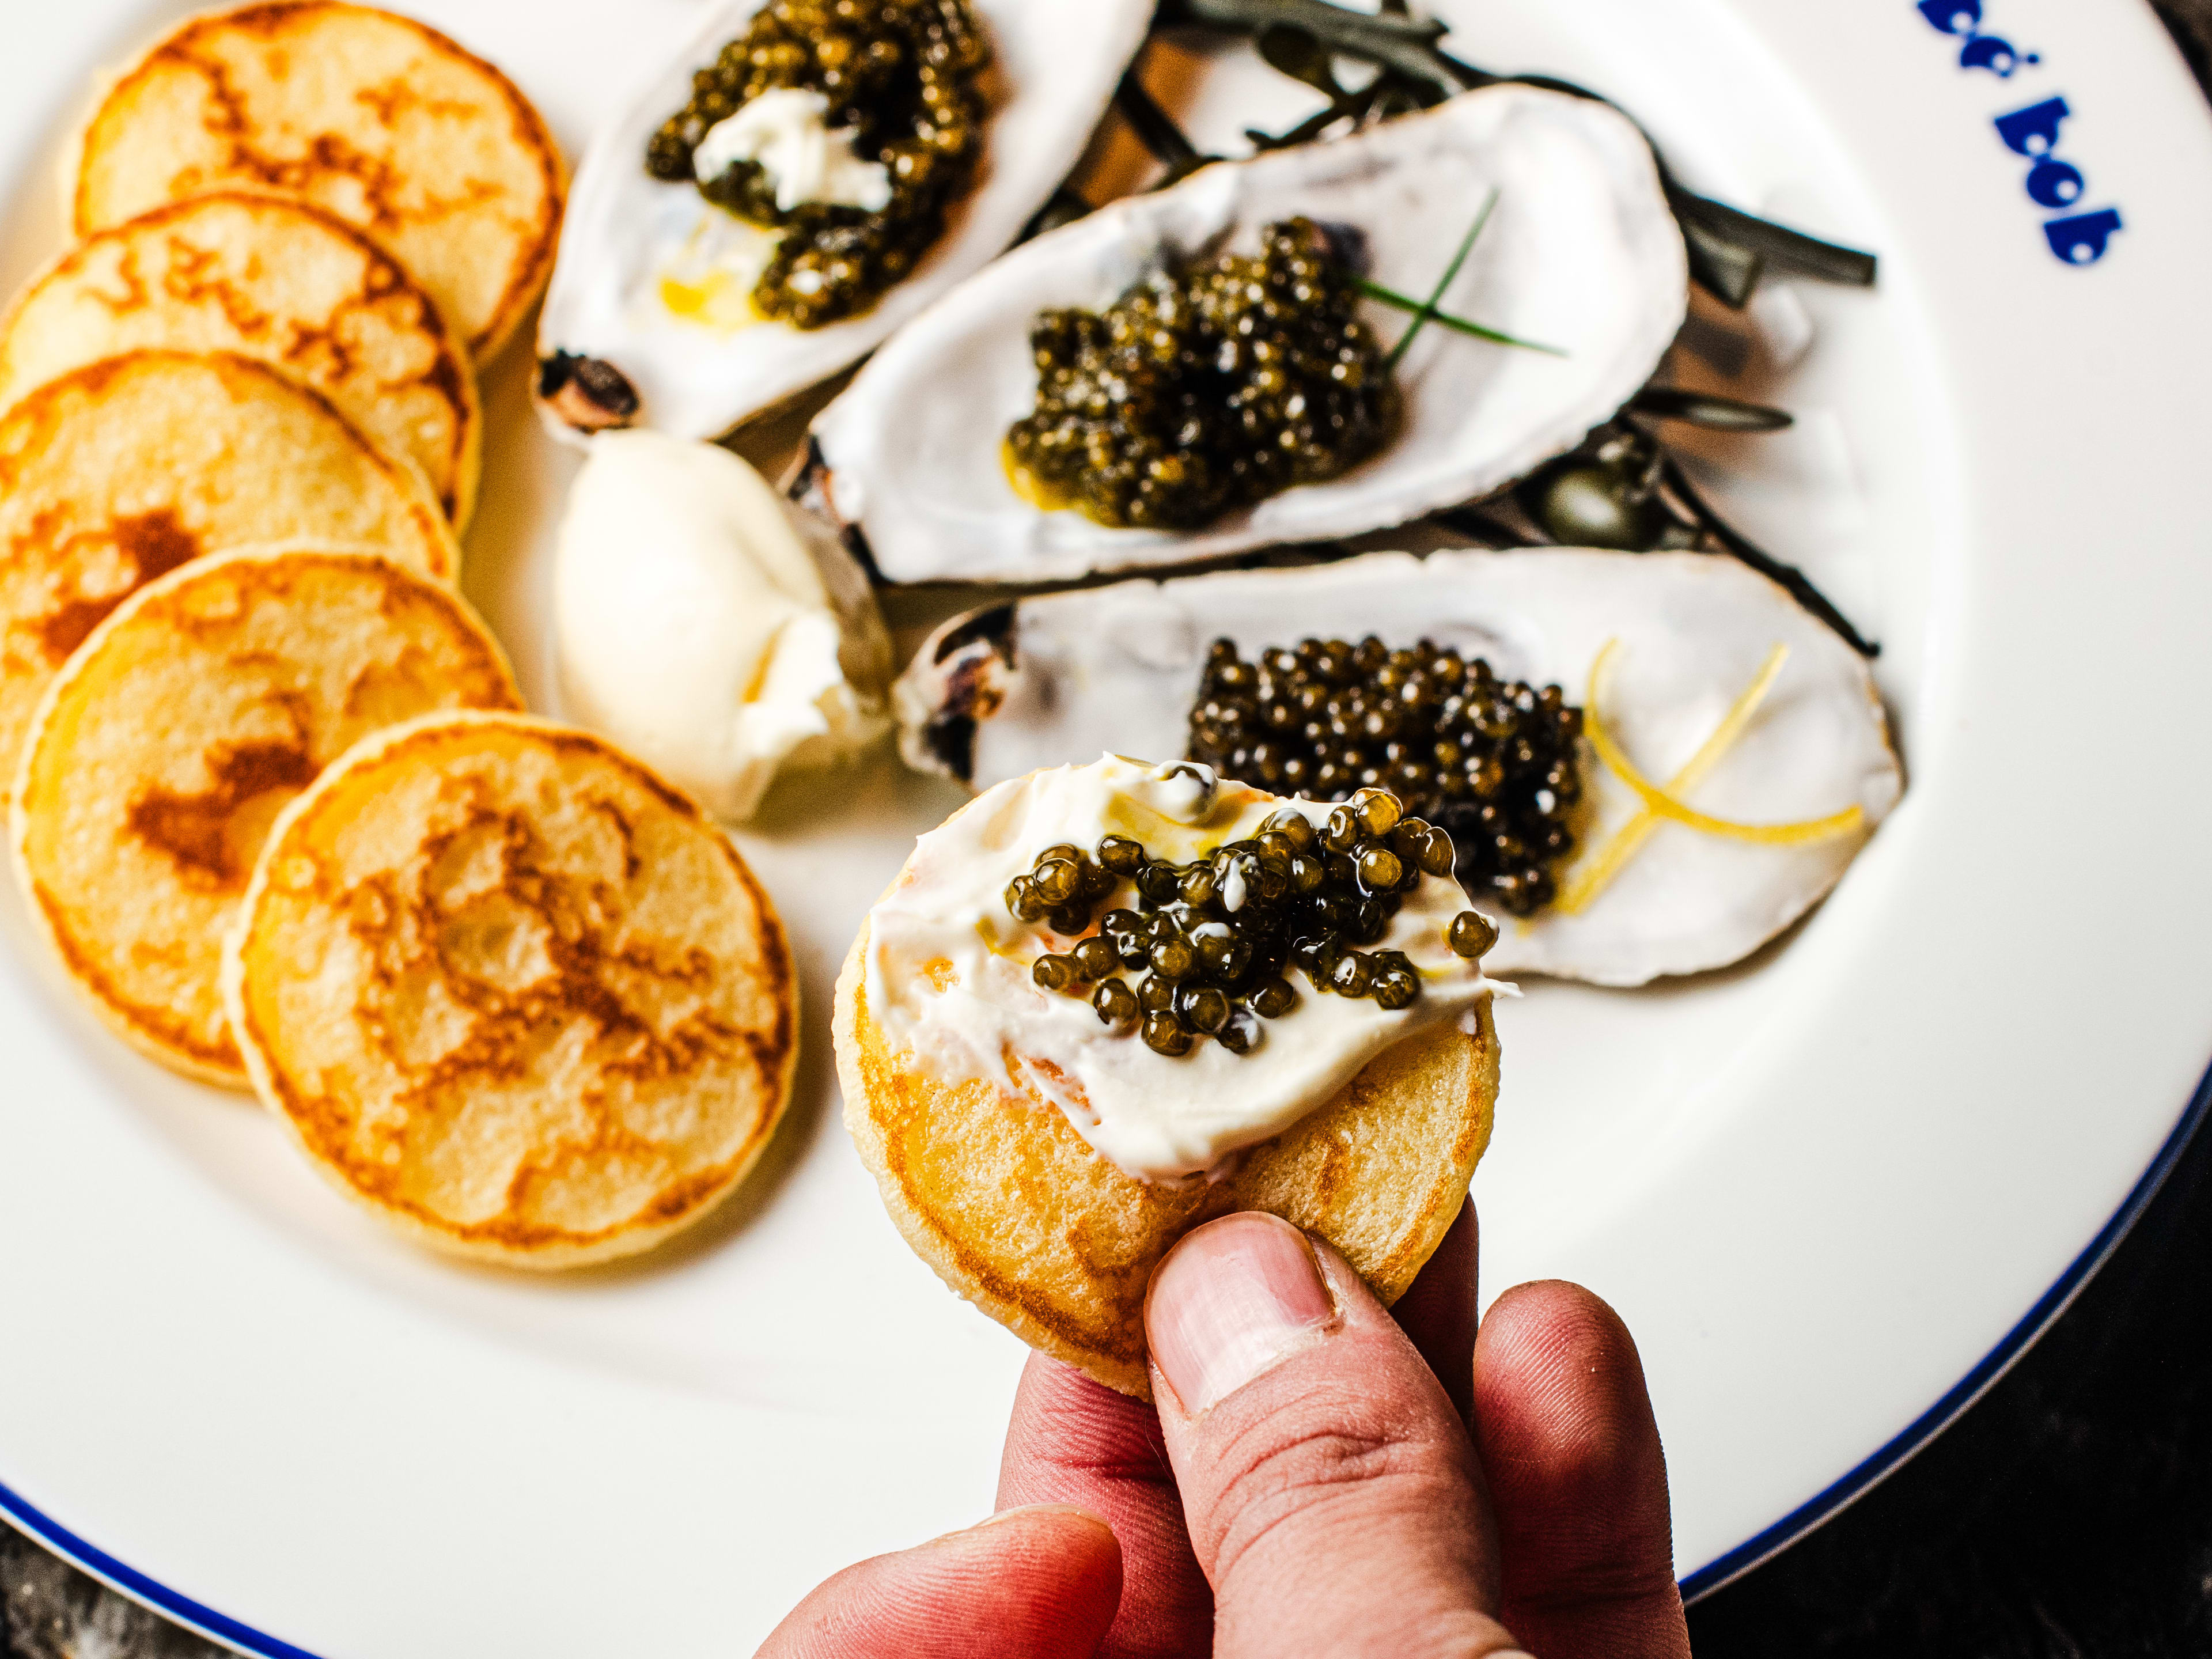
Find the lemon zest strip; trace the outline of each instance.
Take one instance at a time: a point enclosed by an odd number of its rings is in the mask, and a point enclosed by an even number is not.
[[[1697,786],[1741,737],[1788,659],[1787,645],[1774,645],[1756,674],[1700,748],[1662,788],[1643,776],[1605,727],[1598,708],[1604,672],[1620,641],[1609,639],[1592,664],[1583,727],[1600,758],[1639,796],[1642,806],[1570,883],[1555,906],[1565,914],[1576,914],[1587,906],[1639,849],[1658,823],[1670,820],[1708,834],[1755,844],[1797,846],[1856,831],[1863,823],[1863,810],[1856,805],[1823,817],[1776,824],[1753,824],[1715,817],[1689,806],[1678,798]]]

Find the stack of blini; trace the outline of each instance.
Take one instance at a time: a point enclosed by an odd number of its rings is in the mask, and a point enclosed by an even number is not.
[[[564,193],[561,161],[539,116],[501,72],[413,21],[330,0],[290,0],[201,15],[175,28],[106,88],[86,128],[69,199],[77,242],[30,282],[0,324],[0,792],[8,799],[15,868],[33,919],[75,988],[126,1042],[183,1073],[259,1092],[316,1167],[381,1218],[439,1248],[520,1266],[562,1267],[642,1250],[696,1219],[734,1187],[765,1143],[788,1097],[796,1018],[787,951],[776,917],[728,840],[685,798],[599,738],[529,718],[501,651],[455,586],[483,448],[475,373],[533,306],[552,264]]]

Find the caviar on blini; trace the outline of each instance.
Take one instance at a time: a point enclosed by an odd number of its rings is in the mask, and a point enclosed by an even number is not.
[[[1302,218],[1266,226],[1257,255],[1224,253],[1155,272],[1101,313],[1071,307],[1041,313],[1030,334],[1040,381],[1035,410],[1008,429],[1006,459],[1018,488],[1047,507],[1069,506],[1107,526],[1190,530],[1291,487],[1334,477],[1380,450],[1397,430],[1401,397],[1374,331],[1358,316],[1358,281],[1319,226]]]
[[[657,131],[647,146],[646,169],[652,177],[674,183],[694,180],[694,153],[710,129],[764,92],[782,88],[813,91],[826,99],[828,127],[854,131],[853,154],[887,168],[891,198],[880,210],[817,201],[780,210],[774,181],[757,162],[739,162],[697,185],[708,199],[748,221],[786,232],[750,296],[757,311],[806,330],[861,313],[908,273],[942,233],[948,205],[969,187],[981,150],[986,110],[981,82],[992,53],[966,0],[769,0],[708,67],[696,71],[691,98]]]
[[[1296,807],[1270,815],[1256,836],[1231,842],[1188,864],[1154,859],[1137,840],[1109,834],[1089,854],[1068,842],[1048,848],[1004,892],[1008,912],[1075,941],[1066,951],[1042,955],[1032,966],[1032,980],[1043,991],[1085,996],[1101,1021],[1169,1057],[1181,1057],[1206,1037],[1242,1055],[1264,1041],[1264,1023],[1291,1015],[1303,999],[1288,975],[1297,969],[1316,992],[1370,999],[1387,1011],[1409,1007],[1422,995],[1419,974],[1403,951],[1364,950],[1382,939],[1404,897],[1426,876],[1449,876],[1454,866],[1453,842],[1444,831],[1403,813],[1396,797],[1382,789],[1361,790],[1318,828]],[[1445,933],[1451,949],[1462,957],[1478,957],[1496,939],[1496,929],[1475,912],[1457,915]],[[1133,907],[1098,908],[1127,889],[1133,889]]]
[[[1356,644],[1310,638],[1244,659],[1227,639],[1213,643],[1189,717],[1188,757],[1230,776],[1274,792],[1328,800],[1378,787],[1393,791],[1407,811],[1448,831],[1462,887],[1516,915],[1532,915],[1557,895],[1557,869],[1575,844],[1566,821],[1582,793],[1579,754],[1583,712],[1567,703],[1560,688],[1501,680],[1487,662],[1427,641],[1394,651],[1371,635]]]

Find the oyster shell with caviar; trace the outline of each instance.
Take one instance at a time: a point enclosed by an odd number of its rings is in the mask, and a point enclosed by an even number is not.
[[[941,297],[887,343],[816,421],[808,500],[854,533],[885,581],[1063,580],[1097,571],[1186,563],[1274,543],[1316,540],[1374,531],[1488,493],[1577,445],[1650,379],[1686,313],[1686,257],[1644,139],[1607,105],[1514,85],[1474,92],[1340,139],[1212,165],[1170,189],[1121,201],[1016,249]],[[1286,489],[1191,531],[1116,527],[1067,507],[1047,510],[1011,481],[1002,446],[1039,397],[1032,331],[1042,313],[1106,309],[1156,272],[1223,252],[1258,253],[1265,228],[1296,222],[1322,226],[1362,282],[1437,304],[1452,317],[1549,349],[1504,344],[1434,321],[1397,362],[1395,432],[1370,457],[1335,477]],[[1393,343],[1413,320],[1367,289],[1358,313],[1372,336]],[[1097,396],[1109,404],[1124,393],[1103,378]]]
[[[557,433],[640,423],[680,437],[712,438],[851,364],[944,291],[1010,245],[1076,162],[1143,36],[1152,9],[1140,0],[883,0],[830,18],[853,29],[835,41],[809,0],[719,0],[684,44],[592,143],[578,173],[539,331],[539,404]],[[927,206],[931,228],[895,252],[904,274],[842,307],[822,304],[841,235],[858,247],[874,234],[861,220],[938,161],[957,168],[958,185]],[[836,88],[884,64],[884,98],[901,101],[878,132],[836,103]],[[769,88],[728,112],[706,101],[718,71],[744,82],[744,58],[781,55],[802,64],[761,70]],[[820,270],[761,284],[791,236],[817,234]],[[955,61],[911,86],[900,78],[933,51]],[[771,289],[785,304],[764,314],[757,299]],[[898,12],[905,34],[878,27]]]
[[[1710,554],[1547,550],[1377,554],[1304,568],[1221,573],[1024,598],[951,619],[926,642],[894,690],[908,761],[976,787],[1108,752],[1165,760],[1222,738],[1239,699],[1252,705],[1245,769],[1280,769],[1289,758],[1352,759],[1363,772],[1309,792],[1324,799],[1369,782],[1435,797],[1424,805],[1459,843],[1461,879],[1502,933],[1485,966],[1624,986],[1736,962],[1788,926],[1831,888],[1903,788],[1884,711],[1864,660],[1766,578]],[[1657,814],[1600,745],[1703,823]],[[1233,696],[1220,670],[1233,659],[1251,666]],[[1560,771],[1545,744],[1564,731],[1569,763]],[[1561,832],[1553,860],[1533,851],[1552,827]],[[1516,885],[1534,863],[1553,882]],[[1253,684],[1263,665],[1279,685]]]

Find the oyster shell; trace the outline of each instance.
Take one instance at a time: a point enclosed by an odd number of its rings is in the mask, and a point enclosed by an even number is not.
[[[945,234],[912,273],[863,313],[812,331],[763,320],[730,329],[678,318],[659,299],[659,277],[707,241],[767,236],[708,202],[692,184],[659,182],[644,171],[647,140],[690,94],[693,74],[744,30],[762,0],[721,0],[677,54],[594,139],[574,179],[555,271],[540,320],[541,410],[557,436],[611,424],[639,423],[684,438],[713,438],[851,364],[950,287],[1005,249],[1074,166],[1144,36],[1152,8],[1144,0],[971,0],[994,50],[986,149],[975,185],[951,210]],[[592,376],[614,388],[609,396],[595,392]]]
[[[1504,552],[1378,553],[1304,568],[1222,573],[1025,598],[952,618],[929,638],[894,689],[908,761],[982,787],[1027,771],[1111,752],[1164,760],[1184,753],[1190,704],[1212,640],[1226,636],[1248,658],[1318,632],[1356,639],[1371,631],[1394,647],[1427,639],[1486,659],[1503,678],[1562,685],[1571,702],[1584,702],[1598,652],[1619,641],[1602,688],[1605,726],[1650,778],[1663,781],[1705,742],[1778,642],[1790,650],[1783,670],[1741,738],[1692,796],[1698,811],[1747,823],[1796,822],[1859,805],[1866,830],[1836,839],[1793,846],[1752,845],[1662,822],[1609,884],[1577,915],[1550,908],[1523,922],[1478,898],[1501,931],[1485,967],[1625,986],[1732,963],[1784,928],[1832,887],[1903,788],[1882,707],[1864,661],[1774,584],[1729,560],[1692,552],[1645,554],[1551,548]],[[1583,744],[1584,803],[1566,875],[1638,812],[1641,802]]]
[[[814,422],[816,457],[809,497],[860,537],[884,580],[1041,580],[1215,557],[1263,544],[1361,534],[1487,493],[1573,447],[1649,380],[1686,313],[1686,257],[1644,139],[1623,115],[1595,101],[1512,85],[1474,92],[1348,137],[1206,167],[1175,187],[1121,201],[1016,249],[945,295],[890,342]],[[1506,347],[1429,326],[1398,367],[1406,409],[1401,432],[1377,457],[1334,479],[1285,491],[1195,532],[1109,528],[1070,511],[1044,512],[1020,500],[1003,472],[1001,438],[1033,404],[1037,381],[1028,334],[1038,312],[1056,306],[1102,309],[1162,261],[1224,245],[1250,252],[1263,224],[1296,216],[1351,228],[1364,243],[1373,280],[1419,298],[1431,292],[1492,190],[1495,209],[1441,306],[1458,317],[1563,349],[1565,356]],[[1364,311],[1392,339],[1409,319],[1370,301]]]

